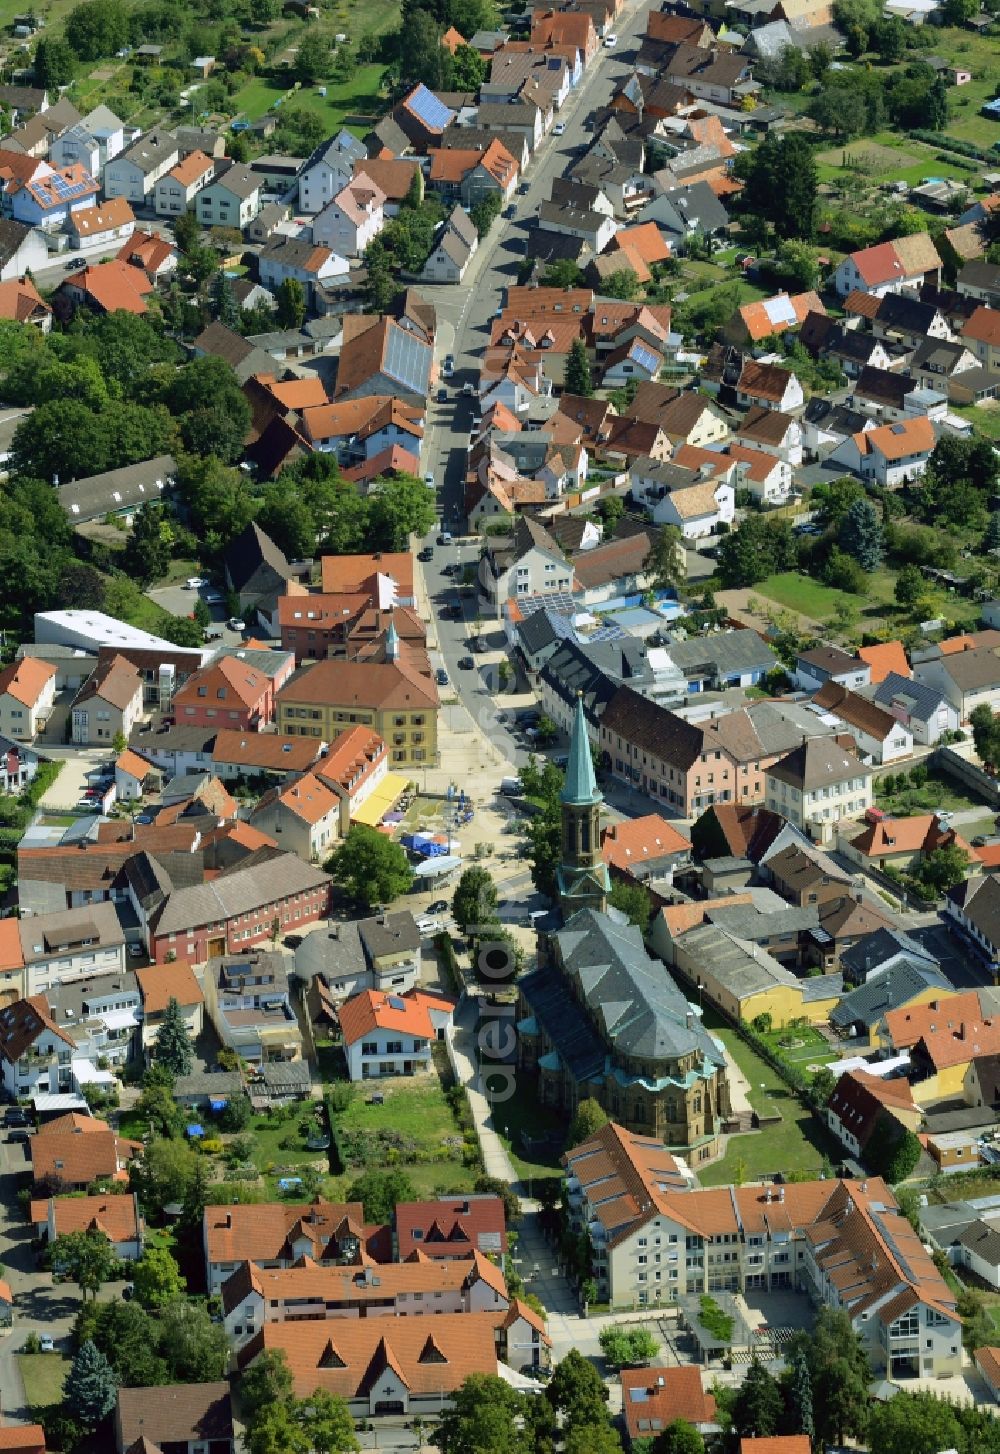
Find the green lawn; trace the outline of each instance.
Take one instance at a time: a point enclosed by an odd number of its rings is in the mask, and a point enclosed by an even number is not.
[[[803,614],[818,622],[833,615],[842,603],[857,609],[864,603],[862,597],[829,587],[805,575],[789,572],[770,576],[753,588],[754,593],[764,596],[780,605]]]
[[[813,1027],[807,1026],[793,1029],[773,1030],[763,1037],[773,1051],[785,1061],[798,1067],[803,1073],[808,1075],[810,1066],[827,1064],[839,1058],[826,1039]],[[793,1044],[782,1044],[782,1041],[793,1041]]]
[[[559,1158],[562,1147],[542,1156],[541,1160],[527,1160],[521,1134],[538,1135],[551,1131],[563,1136],[568,1128],[565,1120],[539,1104],[532,1085],[519,1082],[512,1098],[495,1108],[494,1117],[495,1128],[499,1134],[521,1180],[526,1183],[560,1175]]]
[[[383,68],[380,64],[357,65],[351,78],[345,82],[327,82],[325,97],[321,96],[316,87],[305,87],[293,93],[277,81],[264,77],[255,77],[236,93],[232,100],[233,115],[242,115],[251,120],[256,120],[286,96],[290,104],[313,111],[329,125],[331,134],[345,124],[345,118],[370,116],[381,113],[386,103],[379,86]],[[359,122],[349,128],[362,135],[369,127]]]
[[[462,1165],[463,1138],[437,1075],[390,1078],[358,1085],[348,1109],[333,1116],[345,1155],[354,1155],[340,1180],[341,1191],[367,1168],[392,1165],[406,1172],[421,1197],[440,1192],[471,1190],[478,1168]],[[376,1092],[384,1098],[381,1106],[368,1103]]]
[[[965,406],[952,406],[953,410],[972,424],[977,430],[995,440],[1000,439],[1000,408],[996,407],[990,408],[972,405]]]
[[[705,1010],[704,1025],[723,1042],[749,1083],[748,1097],[753,1108],[762,1114],[781,1116],[780,1123],[769,1124],[761,1131],[730,1137],[726,1156],[697,1172],[702,1185],[724,1185],[738,1179],[747,1181],[781,1169],[786,1176],[797,1173],[817,1175],[823,1167],[824,1159],[840,1159],[840,1152],[832,1139],[786,1086],[775,1071],[740,1038],[735,1029],[709,1008]]]
[[[957,811],[987,807],[983,800],[972,795],[957,785],[953,779],[930,772],[926,783],[921,786],[909,785],[904,791],[887,793],[883,789],[884,778],[876,779],[874,785],[875,798],[879,807],[898,816],[906,816],[936,811]]]
[[[26,1403],[29,1409],[34,1410],[61,1403],[63,1396],[63,1386],[70,1367],[70,1361],[58,1353],[45,1354],[16,1354],[24,1386]]]

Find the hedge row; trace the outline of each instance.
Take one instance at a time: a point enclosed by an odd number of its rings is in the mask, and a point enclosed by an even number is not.
[[[989,150],[936,131],[917,129],[908,134],[915,139],[951,152],[980,161],[990,161],[995,159],[995,154]]]

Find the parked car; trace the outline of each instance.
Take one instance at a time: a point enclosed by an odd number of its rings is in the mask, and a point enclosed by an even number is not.
[[[190,590],[198,590],[208,584],[207,579],[196,576],[187,579],[185,582],[185,589]]]
[[[440,932],[442,928],[440,921],[432,917],[423,917],[416,920],[416,925],[421,935],[429,936],[436,933]]]
[[[236,617],[231,617],[227,623],[228,627],[231,631],[241,633],[246,630],[246,624],[244,620]]]
[[[145,951],[142,945],[135,943],[129,943],[127,947],[127,953],[130,958],[140,958],[144,956]]]
[[[436,541],[437,545],[449,545],[452,541],[452,536],[450,532],[446,531],[442,531],[437,537]]]
[[[452,355],[447,355],[443,361],[441,373],[444,378],[450,378],[454,371],[454,359]]]
[[[448,392],[446,388],[439,388],[437,392],[437,402],[442,403],[446,402],[448,397]]]
[[[564,135],[566,130],[566,124],[563,122],[557,122],[553,129],[554,134],[556,137],[560,137]]]
[[[613,49],[617,47],[618,39],[617,34],[613,32],[609,32],[604,39],[604,46],[608,49]]]
[[[436,488],[436,482],[433,473],[427,472],[424,476],[424,482],[427,487],[432,489]]]
[[[434,913],[447,912],[450,907],[449,901],[444,899],[436,901],[429,905],[429,913]]]
[[[42,1353],[55,1353],[55,1343],[52,1337],[48,1335],[42,1335],[39,1341],[39,1348]]]
[[[472,656],[464,656],[458,660],[458,667],[462,670],[469,670],[474,669],[475,664]]]
[[[448,679],[447,672],[442,668],[438,668],[435,674],[435,679],[438,685],[444,686],[448,685]]]

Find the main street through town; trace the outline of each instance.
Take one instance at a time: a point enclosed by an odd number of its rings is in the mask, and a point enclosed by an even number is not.
[[[536,153],[528,171],[528,190],[515,198],[515,217],[498,221],[480,247],[460,288],[425,288],[437,309],[438,331],[436,350],[439,368],[446,355],[454,356],[454,375],[438,384],[448,392],[444,401],[428,398],[423,470],[435,477],[441,523],[422,543],[433,548],[433,558],[422,565],[428,605],[435,621],[438,655],[452,689],[484,735],[513,767],[525,760],[525,740],[513,730],[517,702],[496,697],[499,663],[507,650],[500,621],[483,621],[482,632],[488,651],[472,654],[473,624],[480,615],[478,594],[457,592],[464,570],[477,567],[479,541],[459,536],[464,524],[464,487],[475,397],[463,395],[463,385],[478,386],[481,358],[489,342],[491,326],[524,257],[526,230],[534,225],[540,203],[548,199],[553,178],[563,175],[588,142],[585,120],[596,109],[607,104],[617,84],[633,70],[634,50],[645,27],[648,4],[627,6],[617,24],[618,48],[602,49],[558,116],[566,131],[558,138],[552,132]],[[442,527],[456,538],[446,546],[435,543]],[[475,664],[460,669],[458,662],[471,655]]]

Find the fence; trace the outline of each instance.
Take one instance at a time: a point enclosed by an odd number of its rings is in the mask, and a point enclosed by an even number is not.
[[[936,748],[930,757],[930,765],[944,774],[953,778],[962,785],[985,799],[988,805],[995,809],[1000,807],[1000,783],[981,768],[969,761],[951,747],[945,746]]]

